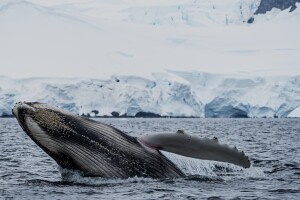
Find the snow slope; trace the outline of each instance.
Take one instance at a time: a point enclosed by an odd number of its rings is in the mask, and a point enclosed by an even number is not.
[[[30,0],[26,1],[18,0],[1,0],[0,5],[0,61],[1,75],[17,78],[36,77],[80,77],[105,79],[114,74],[143,76],[149,78],[153,72],[164,72],[168,69],[184,71],[195,70],[213,73],[268,75],[288,75],[299,74],[300,52],[299,46],[300,42],[299,31],[300,10],[298,9],[290,13],[286,10],[282,11],[274,9],[266,14],[256,16],[253,24],[245,23],[253,14],[259,4],[259,0],[232,0],[224,2],[219,0],[208,0],[202,1],[182,0],[154,1],[142,0],[61,0]]]
[[[134,116],[141,112],[152,113],[158,114],[162,116],[186,116],[209,117],[287,117],[289,113],[300,105],[300,76],[282,77],[252,77],[231,75],[211,74],[193,71],[192,72],[172,71],[161,73],[153,73],[151,79],[134,76],[114,76],[107,80],[91,79],[71,79],[45,78],[13,79],[5,77],[0,77],[0,115],[9,115],[15,102],[22,101],[36,101],[43,102],[66,109],[79,114],[87,114],[94,115],[94,110],[97,110],[101,116],[106,115],[111,116],[112,112],[116,112],[120,115]]]
[[[300,118],[300,106],[298,107],[291,112],[288,116],[289,117],[295,117]]]

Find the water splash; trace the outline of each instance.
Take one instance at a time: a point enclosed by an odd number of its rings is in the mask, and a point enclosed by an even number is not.
[[[264,173],[262,168],[252,167],[245,169],[241,167],[232,164],[220,162],[203,160],[196,159],[183,156],[167,152],[161,152],[178,166],[183,172],[190,176],[191,175],[195,175],[215,177],[221,177],[225,180],[233,178],[265,178],[266,176]]]
[[[61,174],[62,181],[65,182],[74,183],[82,185],[97,186],[112,186],[121,184],[132,183],[145,183],[149,182],[158,181],[156,180],[151,178],[135,177],[131,177],[126,179],[118,178],[113,178],[93,177],[86,177],[81,175],[83,174],[78,171],[74,171],[66,169],[59,167],[59,170]]]
[[[212,161],[202,160],[187,157],[167,152],[161,152],[178,166],[188,177],[186,178],[193,180],[209,181],[216,180],[218,181],[223,180],[230,180],[236,178],[244,178],[265,179],[266,176],[261,168],[253,167],[246,169],[232,164]],[[138,177],[131,177],[126,179],[118,178],[87,177],[82,176],[82,175],[79,171],[75,171],[59,168],[61,174],[62,182],[66,182],[75,184],[91,186],[113,186],[121,184],[136,183],[146,183],[158,181],[162,180],[157,179]]]

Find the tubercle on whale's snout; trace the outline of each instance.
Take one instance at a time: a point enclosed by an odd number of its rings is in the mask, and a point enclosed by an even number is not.
[[[12,113],[17,119],[19,116],[19,110],[21,106],[25,103],[27,102],[17,102],[12,109]]]
[[[25,121],[22,113],[24,113],[23,106],[26,102],[17,102],[12,109],[12,114],[14,115],[18,122],[21,128],[26,132],[26,130]]]
[[[32,116],[35,112],[36,114],[37,109],[34,107],[34,103],[27,102],[23,101],[25,102],[17,102],[13,108],[12,109],[12,113],[15,117],[22,128],[24,128],[26,122],[25,121],[25,117],[28,116]]]

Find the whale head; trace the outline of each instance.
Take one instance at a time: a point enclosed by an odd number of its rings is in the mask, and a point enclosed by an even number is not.
[[[31,139],[43,150],[58,163],[59,166],[65,169],[75,170],[86,176],[117,177],[125,177],[128,175],[118,166],[122,165],[122,160],[119,159],[120,155],[124,156],[125,153],[120,153],[119,147],[119,143],[114,140],[114,138],[119,137],[119,141],[122,141],[126,146],[130,142],[134,143],[135,139],[119,131],[108,126],[72,113],[46,104],[35,102],[19,102],[14,107],[12,111],[18,122],[22,128]]]
[[[12,110],[13,115],[15,116],[18,122],[26,134],[42,149],[60,165],[61,167],[74,170],[82,168],[83,162],[84,161],[79,158],[86,155],[79,155],[81,147],[79,146],[84,146],[85,142],[82,138],[83,135],[79,132],[74,130],[74,126],[71,124],[76,122],[74,120],[77,116],[67,111],[66,111],[50,106],[46,104],[35,102],[18,102]],[[77,156],[73,155],[77,154]]]

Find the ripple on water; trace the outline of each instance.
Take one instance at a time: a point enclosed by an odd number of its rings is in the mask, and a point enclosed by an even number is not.
[[[166,153],[169,158],[189,176],[176,179],[156,179],[135,177],[126,179],[111,179],[84,177],[77,173],[66,173],[62,170],[57,168],[57,164],[31,141],[23,132],[17,124],[15,119],[1,119],[0,130],[0,198],[29,199],[129,199],[296,199],[300,199],[299,187],[300,183],[300,159],[299,141],[300,119],[97,119],[123,130],[133,136],[138,136],[145,133],[174,132],[181,128],[188,133],[211,138],[215,136],[221,141],[245,151],[250,158],[252,165],[248,170],[230,164],[192,159]]]
[[[300,193],[300,189],[272,189],[274,190],[269,190],[269,192],[282,194],[289,193]]]

